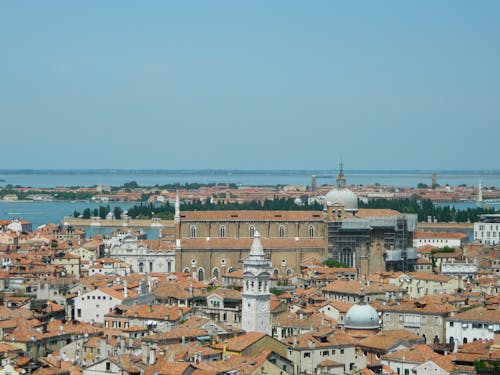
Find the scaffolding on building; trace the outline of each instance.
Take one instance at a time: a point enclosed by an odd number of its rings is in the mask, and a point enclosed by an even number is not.
[[[368,246],[372,241],[372,234],[374,230],[383,231],[384,255],[387,270],[400,270],[404,272],[410,270],[412,264],[417,258],[416,248],[411,247],[412,236],[410,235],[416,230],[417,215],[413,214],[401,214],[403,215],[385,216],[377,216],[360,219],[358,218],[347,218],[341,221],[329,223],[328,228],[328,249],[332,258],[340,261],[344,260],[348,260],[350,264],[345,264],[352,267],[356,267],[355,260],[363,246]]]

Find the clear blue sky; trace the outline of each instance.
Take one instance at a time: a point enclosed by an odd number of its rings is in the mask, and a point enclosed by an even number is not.
[[[341,156],[348,169],[500,169],[500,1],[186,1],[5,1],[0,3],[0,126],[1,168],[144,168],[336,169]]]

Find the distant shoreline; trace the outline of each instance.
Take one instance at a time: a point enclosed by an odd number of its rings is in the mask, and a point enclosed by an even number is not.
[[[184,174],[219,174],[223,175],[232,174],[240,174],[244,175],[251,174],[273,174],[277,175],[282,174],[288,175],[301,174],[338,174],[338,169],[333,169],[251,169],[247,170],[233,169],[0,169],[0,174],[8,175],[27,174],[73,174],[77,175],[86,174]],[[344,173],[355,174],[367,174],[371,175],[375,174],[418,175],[430,175],[434,173],[450,176],[455,176],[494,175],[500,175],[500,170],[439,170],[417,169],[403,169],[389,170],[377,169],[371,170],[359,169],[344,169]],[[5,179],[0,178],[3,183]]]

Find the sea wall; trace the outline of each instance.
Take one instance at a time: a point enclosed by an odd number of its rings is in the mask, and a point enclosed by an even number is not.
[[[63,225],[70,225],[76,227],[144,227],[149,227],[158,228],[163,227],[174,224],[173,220],[164,220],[156,218],[152,219],[127,219],[123,220],[109,219],[99,219],[95,218],[87,219],[66,217],[62,221]]]

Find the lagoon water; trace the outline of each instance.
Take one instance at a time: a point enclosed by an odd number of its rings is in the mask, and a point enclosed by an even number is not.
[[[32,222],[34,228],[47,223],[54,223],[59,224],[65,216],[72,216],[74,210],[81,212],[88,207],[91,209],[99,207],[103,203],[87,202],[72,202],[68,201],[60,202],[8,202],[0,201],[0,219],[20,219]],[[112,228],[98,228],[93,227],[85,229],[88,237],[97,234],[107,234],[111,232]],[[476,207],[474,202],[458,202],[456,203],[440,203],[440,205],[448,205],[456,207],[458,209],[464,209]],[[122,203],[116,202],[108,202],[111,208],[118,206],[125,210],[137,203],[135,202]],[[149,239],[154,239],[158,237],[158,229],[142,228],[147,234]],[[495,203],[490,206],[500,211],[500,203]]]
[[[43,202],[34,201],[32,202],[8,202],[0,201],[0,219],[20,219],[28,221],[32,223],[34,229],[44,224],[49,223],[59,224],[65,216],[71,216],[75,210],[81,213],[87,207],[91,209],[97,208],[103,203],[89,202],[75,202],[65,201]],[[97,234],[106,234],[112,231],[112,228],[86,228],[87,236],[91,236]],[[113,202],[110,205],[111,208],[118,206],[125,210],[136,204],[132,202],[126,203]],[[154,237],[148,236],[148,238],[156,238],[158,235],[158,229],[148,230]]]
[[[126,182],[135,180],[141,185],[148,186],[178,183],[232,183],[246,185],[311,185],[311,174],[331,176],[318,178],[318,185],[335,183],[336,171],[229,171],[149,171],[145,172],[123,171],[114,171],[80,172],[76,171],[30,172],[22,172],[0,171],[0,178],[4,179],[0,186],[8,184],[26,186],[48,187],[63,186],[90,186],[102,183],[114,186],[119,186]],[[0,201],[0,219],[7,219],[18,218],[32,222],[34,228],[46,223],[60,223],[64,216],[71,216],[75,210],[81,212],[86,208],[96,208],[102,203],[88,202],[6,202]],[[415,186],[420,182],[430,184],[431,173],[417,172],[388,172],[346,171],[346,175],[350,184],[361,184],[366,185],[376,183],[398,187],[403,186]],[[438,174],[438,183],[454,185],[463,184],[476,186],[481,179],[485,186],[500,186],[500,173],[481,173],[466,172],[456,173]],[[111,228],[88,228],[87,232],[89,236],[99,233],[104,234],[111,232]],[[473,202],[461,202],[452,204],[458,209],[465,209],[476,206]],[[109,202],[111,208],[119,205],[124,211],[136,203],[121,203]],[[158,234],[157,229],[143,228],[148,234],[148,238],[156,238]],[[500,209],[500,204],[492,204],[496,209]]]
[[[0,185],[14,185],[41,187],[76,186],[91,186],[102,184],[113,186],[120,186],[127,182],[135,181],[142,186],[149,186],[179,183],[234,183],[240,185],[311,185],[311,175],[318,175],[317,184],[334,184],[338,171],[334,170],[326,171],[317,170],[285,171],[233,171],[226,170],[180,171],[130,171],[118,170],[80,171],[16,171],[0,170],[0,178],[4,180]],[[419,182],[431,185],[431,171],[353,171],[346,170],[345,173],[349,184],[360,184],[367,185],[376,183],[398,187],[416,187]],[[439,184],[444,185],[448,184],[452,186],[464,184],[476,187],[481,179],[484,186],[500,186],[500,171],[489,172],[485,171],[470,171],[456,172],[445,171],[437,173],[437,180]]]

